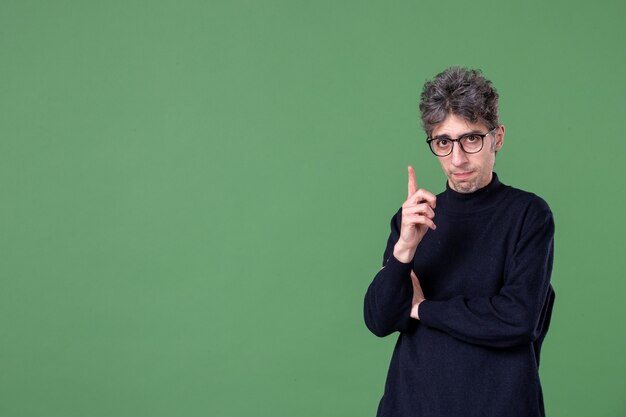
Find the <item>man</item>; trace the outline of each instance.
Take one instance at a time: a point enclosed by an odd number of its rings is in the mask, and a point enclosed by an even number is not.
[[[452,67],[425,84],[421,97],[420,112],[429,147],[440,163],[447,178],[446,190],[437,196],[418,187],[412,166],[408,168],[408,197],[391,221],[391,231],[384,254],[383,267],[375,276],[366,293],[364,310],[367,327],[376,335],[382,337],[399,332],[383,395],[378,408],[378,417],[532,417],[545,415],[538,370],[541,344],[548,330],[555,294],[550,284],[553,256],[554,222],[548,205],[538,196],[503,184],[493,170],[497,151],[503,146],[505,128],[498,121],[498,93],[480,71]]]

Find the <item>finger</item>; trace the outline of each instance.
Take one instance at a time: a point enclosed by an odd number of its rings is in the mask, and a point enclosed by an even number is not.
[[[403,216],[402,225],[409,225],[418,227],[424,225],[432,230],[436,230],[436,225],[431,219],[426,216],[417,214],[412,214],[414,215]]]
[[[432,220],[425,216],[416,214],[417,215],[410,215],[405,217],[402,222],[402,227],[410,227],[412,226],[418,228],[425,226],[432,230],[436,230],[436,225]]]
[[[411,271],[411,278],[412,284],[414,291],[414,297],[416,297],[420,299],[423,299],[423,291],[421,287],[421,282],[420,284],[419,279],[414,272],[415,271]]]
[[[415,297],[415,292],[419,284],[418,281],[417,277],[413,271],[411,271],[411,276],[410,274],[412,284],[413,292],[414,292],[413,297]]]
[[[424,202],[417,204],[413,204],[409,201],[404,203],[402,207],[402,215],[413,214],[424,214],[431,218],[435,216],[435,212],[430,206],[428,202]]]
[[[418,281],[417,276],[412,272],[411,275],[412,284],[414,291],[419,284],[418,283]]]
[[[414,206],[410,205],[406,207],[403,207],[402,212],[402,216],[416,214],[424,215],[431,219],[435,217],[435,213],[430,206],[426,203],[422,203]]]
[[[419,189],[406,200],[413,203],[413,204],[417,204],[423,202],[423,201],[427,202],[430,207],[434,209],[436,206],[436,196],[430,192],[423,189]]]
[[[415,193],[418,189],[417,187],[417,183],[414,170],[412,166],[410,164],[408,167],[408,197],[409,197]]]

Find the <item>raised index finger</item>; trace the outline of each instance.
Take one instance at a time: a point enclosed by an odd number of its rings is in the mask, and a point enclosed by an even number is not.
[[[414,170],[412,166],[410,164],[408,167],[408,194],[407,198],[411,197],[417,190],[417,183]]]

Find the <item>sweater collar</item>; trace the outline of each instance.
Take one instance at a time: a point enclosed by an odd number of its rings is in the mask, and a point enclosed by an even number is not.
[[[450,188],[446,180],[446,189],[439,197],[437,203],[442,201],[447,209],[452,212],[463,213],[470,213],[484,210],[492,208],[498,201],[506,186],[499,181],[497,174],[493,171],[492,179],[490,183],[484,187],[472,193],[460,193]]]

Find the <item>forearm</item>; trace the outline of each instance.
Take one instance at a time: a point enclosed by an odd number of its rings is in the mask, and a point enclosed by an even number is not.
[[[412,269],[412,263],[404,263],[392,256],[384,267],[376,275],[369,287],[365,296],[364,311],[365,322],[370,331],[376,335],[382,337],[397,331],[407,331],[412,324],[410,314],[412,305],[413,289],[410,276]]]
[[[488,298],[469,298],[458,297],[445,301],[437,301],[425,300],[419,307],[419,319],[425,325],[443,331],[460,340],[474,344],[499,348],[504,348],[531,343],[539,337],[544,327],[544,317],[549,316],[554,298],[554,291],[549,287],[543,297],[539,297],[532,305],[520,304],[506,299],[500,295]]]
[[[408,263],[412,261],[415,255],[416,250],[417,246],[403,244],[400,240],[394,246],[393,252],[393,256],[399,261],[403,263]]]

